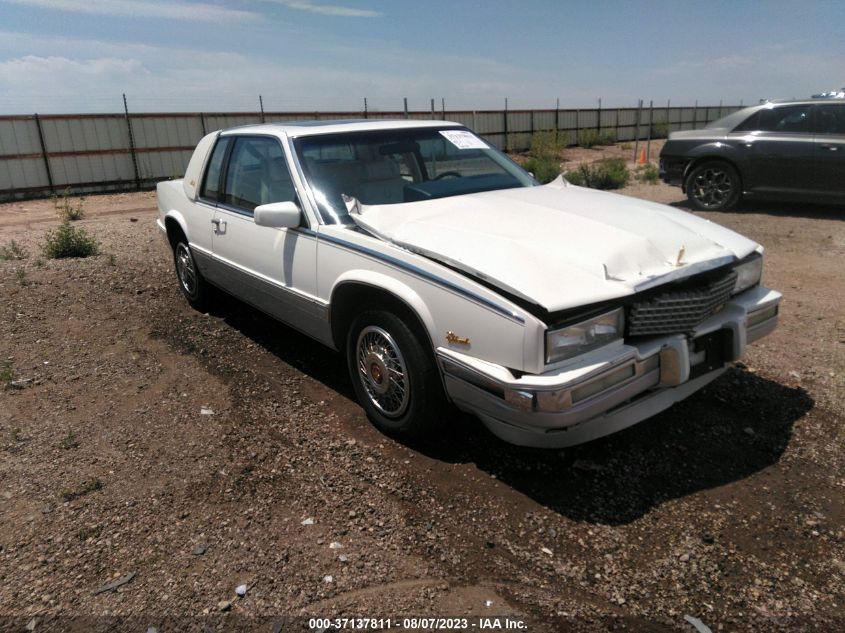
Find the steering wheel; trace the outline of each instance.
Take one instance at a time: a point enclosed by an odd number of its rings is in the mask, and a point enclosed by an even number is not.
[[[459,178],[464,177],[459,172],[455,171],[446,171],[434,177],[433,180],[440,180],[448,177]]]

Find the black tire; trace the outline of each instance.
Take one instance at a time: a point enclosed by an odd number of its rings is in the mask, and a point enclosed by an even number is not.
[[[195,310],[206,312],[209,306],[210,287],[201,274],[197,266],[191,249],[184,235],[179,235],[173,242],[174,265],[178,286],[188,302]]]
[[[739,174],[733,166],[725,161],[713,160],[708,160],[694,167],[687,176],[685,183],[685,189],[689,200],[694,209],[708,211],[722,211],[730,209],[741,199],[742,187]]]
[[[370,310],[357,315],[347,332],[346,347],[347,365],[356,395],[372,423],[384,433],[406,441],[432,439],[442,423],[446,408],[446,401],[437,367],[427,347],[403,320],[390,311]],[[391,385],[390,377],[395,374],[397,378]],[[398,389],[401,384],[405,390]]]

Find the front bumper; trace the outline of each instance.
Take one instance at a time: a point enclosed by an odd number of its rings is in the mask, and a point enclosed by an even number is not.
[[[661,156],[659,160],[659,176],[662,181],[671,185],[683,186],[684,177],[689,160],[667,156],[668,157]]]
[[[508,442],[520,445],[553,448],[580,444],[621,430],[660,412],[705,386],[724,371],[726,364],[743,357],[746,345],[770,333],[777,325],[780,293],[758,286],[730,300],[722,310],[699,325],[691,335],[676,334],[620,345],[588,355],[582,363],[546,374],[515,377],[507,370],[444,348],[437,350],[447,393],[456,406],[479,417],[492,432]]]

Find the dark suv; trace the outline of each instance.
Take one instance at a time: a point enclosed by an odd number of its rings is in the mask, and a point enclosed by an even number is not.
[[[825,202],[845,201],[845,100],[808,101],[772,102],[743,109],[720,119],[699,130],[672,132],[660,155],[660,176],[666,183],[681,185],[695,209],[722,210],[730,208],[742,198],[770,198]]]

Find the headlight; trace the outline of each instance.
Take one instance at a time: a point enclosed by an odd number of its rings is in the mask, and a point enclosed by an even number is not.
[[[737,274],[736,282],[734,287],[733,294],[737,294],[760,283],[762,274],[763,264],[763,257],[760,255],[750,260],[735,267],[734,269]]]
[[[612,311],[582,322],[564,328],[546,332],[546,363],[550,364],[579,355],[607,344],[623,336],[624,324],[624,311],[619,308]]]

